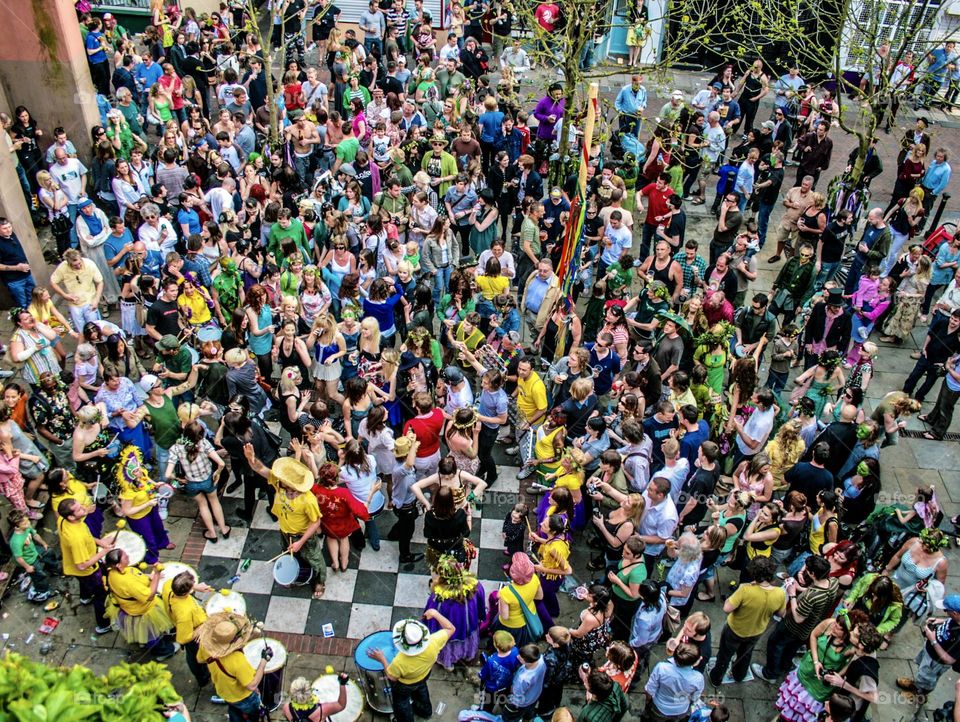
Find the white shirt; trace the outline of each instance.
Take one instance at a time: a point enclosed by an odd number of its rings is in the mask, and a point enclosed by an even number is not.
[[[439,51],[439,57],[441,63],[451,60],[458,61],[460,52],[458,45],[450,46],[449,44],[445,44]]]
[[[656,476],[668,479],[671,485],[670,493],[670,497],[675,504],[678,500],[681,490],[689,474],[689,461],[685,458],[680,458],[673,467],[665,466],[655,473]]]
[[[458,409],[472,406],[474,399],[472,389],[468,383],[464,383],[463,387],[460,391],[456,391],[452,386],[448,385],[447,398],[444,411],[452,417]]]
[[[510,252],[504,251],[498,259],[500,263],[502,275],[514,278],[516,273],[515,260]],[[486,264],[490,258],[494,257],[492,250],[487,249],[481,253],[478,260],[478,268],[482,271],[486,268]]]
[[[723,152],[726,146],[726,135],[722,127],[718,125],[715,127],[707,126],[703,132],[704,138],[709,144],[701,150],[703,157],[715,163]]]
[[[175,250],[175,245],[177,240],[177,236],[169,220],[163,217],[161,217],[156,228],[145,222],[140,227],[138,233],[138,239],[145,244],[147,251],[159,251],[165,258],[166,254]],[[163,229],[167,230],[166,237],[161,244],[160,237]]]
[[[77,158],[67,158],[65,164],[54,163],[50,168],[50,172],[53,177],[60,185],[70,204],[77,204],[84,194],[83,179],[88,170]]]
[[[756,449],[749,449],[740,435],[737,436],[737,445],[742,454],[749,456],[753,456],[763,449],[772,430],[775,417],[775,409],[772,407],[764,411],[757,409],[750,416],[747,422],[743,427],[743,433],[750,438],[760,442]]]
[[[656,506],[650,503],[649,497],[646,497],[647,505],[641,521],[639,535],[644,536],[651,535],[666,539],[672,537],[678,522],[678,513],[674,501],[668,496]],[[647,544],[644,553],[655,556],[662,552],[664,544]]]
[[[222,211],[226,208],[232,209],[233,205],[233,198],[231,193],[222,187],[217,187],[210,190],[204,197],[206,202],[210,208],[214,221],[218,222]]]

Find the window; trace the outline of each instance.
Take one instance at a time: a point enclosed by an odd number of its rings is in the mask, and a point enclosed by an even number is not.
[[[868,0],[858,3],[851,10],[851,17],[844,32],[845,40],[844,56],[846,69],[866,70],[870,60],[865,56],[871,46],[868,37],[884,38],[890,43],[895,53],[905,38],[908,34],[913,38],[906,45],[906,50],[913,50],[916,56],[924,55],[929,46],[931,32],[934,28],[941,6],[941,0],[933,0],[916,2],[893,0]]]

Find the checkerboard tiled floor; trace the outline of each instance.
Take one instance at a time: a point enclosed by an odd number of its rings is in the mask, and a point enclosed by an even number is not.
[[[397,543],[385,540],[396,518],[388,511],[377,518],[383,540],[377,553],[368,545],[361,551],[352,550],[347,571],[337,574],[328,569],[325,597],[321,600],[312,600],[312,586],[282,587],[273,581],[273,564],[267,562],[281,551],[279,528],[266,512],[266,501],[259,501],[251,527],[234,526],[230,539],[206,544],[198,568],[201,580],[216,588],[224,588],[235,574],[241,559],[251,559],[250,566],[231,587],[242,594],[250,617],[263,622],[266,631],[322,636],[323,624],[332,624],[335,636],[357,640],[375,631],[385,629],[401,618],[420,615],[428,595],[429,573],[424,560],[412,565],[400,565]],[[516,478],[516,466],[501,466],[499,482],[485,495],[484,504],[474,515],[471,539],[480,551],[471,568],[489,592],[507,578],[501,568],[507,558],[502,554],[501,530],[503,519],[519,499],[520,482]],[[229,522],[242,500],[242,488],[223,496],[222,503]],[[418,519],[412,545],[413,551],[425,551],[422,514]],[[525,501],[535,507],[537,497]]]

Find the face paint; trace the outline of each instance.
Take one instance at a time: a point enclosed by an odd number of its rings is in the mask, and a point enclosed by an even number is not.
[[[870,427],[865,424],[860,424],[857,428],[856,437],[857,435],[858,440],[862,440],[866,438],[870,435]]]
[[[866,476],[870,475],[870,468],[865,462],[861,461],[856,468],[856,473],[861,476]]]

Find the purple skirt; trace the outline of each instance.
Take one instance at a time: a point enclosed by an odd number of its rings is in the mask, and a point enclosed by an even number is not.
[[[438,656],[438,663],[447,668],[451,667],[458,661],[475,659],[479,652],[480,626],[486,615],[485,594],[482,585],[478,583],[474,595],[462,603],[450,599],[438,602],[433,592],[429,596],[424,609],[435,609],[453,624],[456,630]],[[441,626],[433,619],[425,621],[431,633],[437,631]]]

